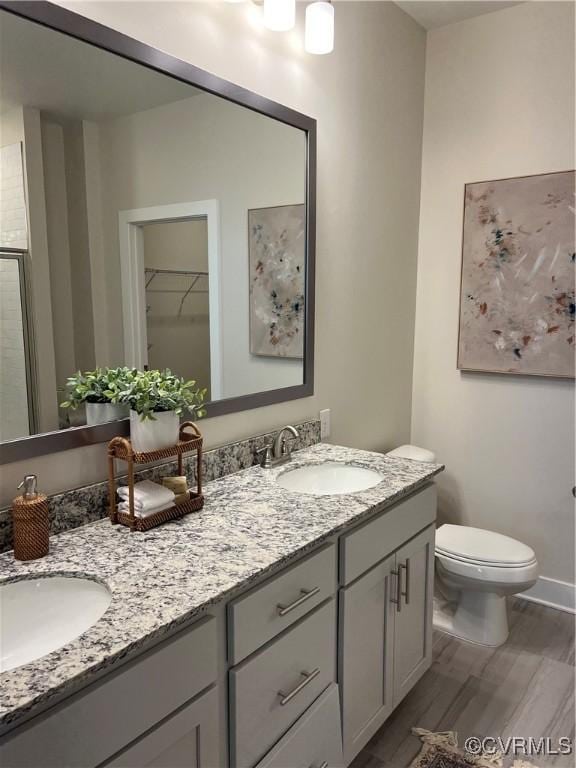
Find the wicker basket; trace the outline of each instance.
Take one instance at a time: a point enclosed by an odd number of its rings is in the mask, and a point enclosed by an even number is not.
[[[204,502],[202,491],[202,452],[203,438],[197,426],[192,422],[184,422],[180,427],[179,440],[176,445],[151,452],[143,453],[134,452],[129,439],[122,437],[113,438],[110,442],[108,448],[109,485],[110,509],[109,514],[111,522],[124,525],[135,531],[143,532],[169,521],[178,519],[189,513],[202,509]],[[183,475],[183,453],[197,451],[197,487],[195,491],[189,490],[187,500],[169,508],[144,517],[137,517],[134,512],[134,465],[154,462],[177,456],[178,474]],[[128,463],[129,513],[119,512],[117,508],[116,495],[117,488],[114,462],[115,458]]]

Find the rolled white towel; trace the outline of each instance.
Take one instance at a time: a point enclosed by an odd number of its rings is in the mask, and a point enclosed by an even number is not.
[[[174,503],[175,495],[173,491],[163,486],[148,480],[138,482],[134,486],[134,507],[144,512],[151,510],[160,506],[164,504],[164,508]],[[129,488],[126,486],[120,486],[117,491],[118,495],[123,502],[129,500]]]
[[[173,506],[173,502],[158,505],[152,508],[145,510],[139,509],[135,507],[134,512],[135,517],[145,518],[155,513],[169,508]],[[130,514],[129,504],[128,501],[122,501],[117,508],[118,512]]]

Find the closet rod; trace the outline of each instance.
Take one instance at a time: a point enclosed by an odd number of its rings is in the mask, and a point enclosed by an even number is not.
[[[208,276],[208,271],[188,270],[162,269],[152,268],[145,268],[145,272],[149,273],[158,274],[183,275],[190,276]]]
[[[209,275],[208,271],[186,270],[163,269],[151,268],[145,268],[145,275],[148,275],[145,286],[146,290],[147,290],[157,275],[183,276],[195,278],[193,285],[202,277],[208,277]]]

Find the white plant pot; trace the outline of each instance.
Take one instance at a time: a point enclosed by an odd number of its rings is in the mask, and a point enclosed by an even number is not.
[[[118,420],[124,419],[128,417],[128,407],[122,404],[102,403],[91,403],[87,402],[85,405],[87,425],[92,426]]]
[[[154,413],[155,420],[148,419],[142,421],[140,415],[135,410],[130,410],[130,425],[132,446],[135,452],[149,452],[172,446],[178,441],[180,420],[178,414],[172,411]]]

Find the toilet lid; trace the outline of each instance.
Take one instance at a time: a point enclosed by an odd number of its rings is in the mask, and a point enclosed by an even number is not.
[[[439,553],[459,559],[481,563],[506,566],[526,564],[535,561],[535,553],[530,547],[510,537],[494,532],[462,525],[444,524],[436,531],[436,549]]]
[[[435,455],[431,450],[408,444],[404,444],[390,451],[386,455],[393,457],[410,459],[430,463],[435,463]]]

